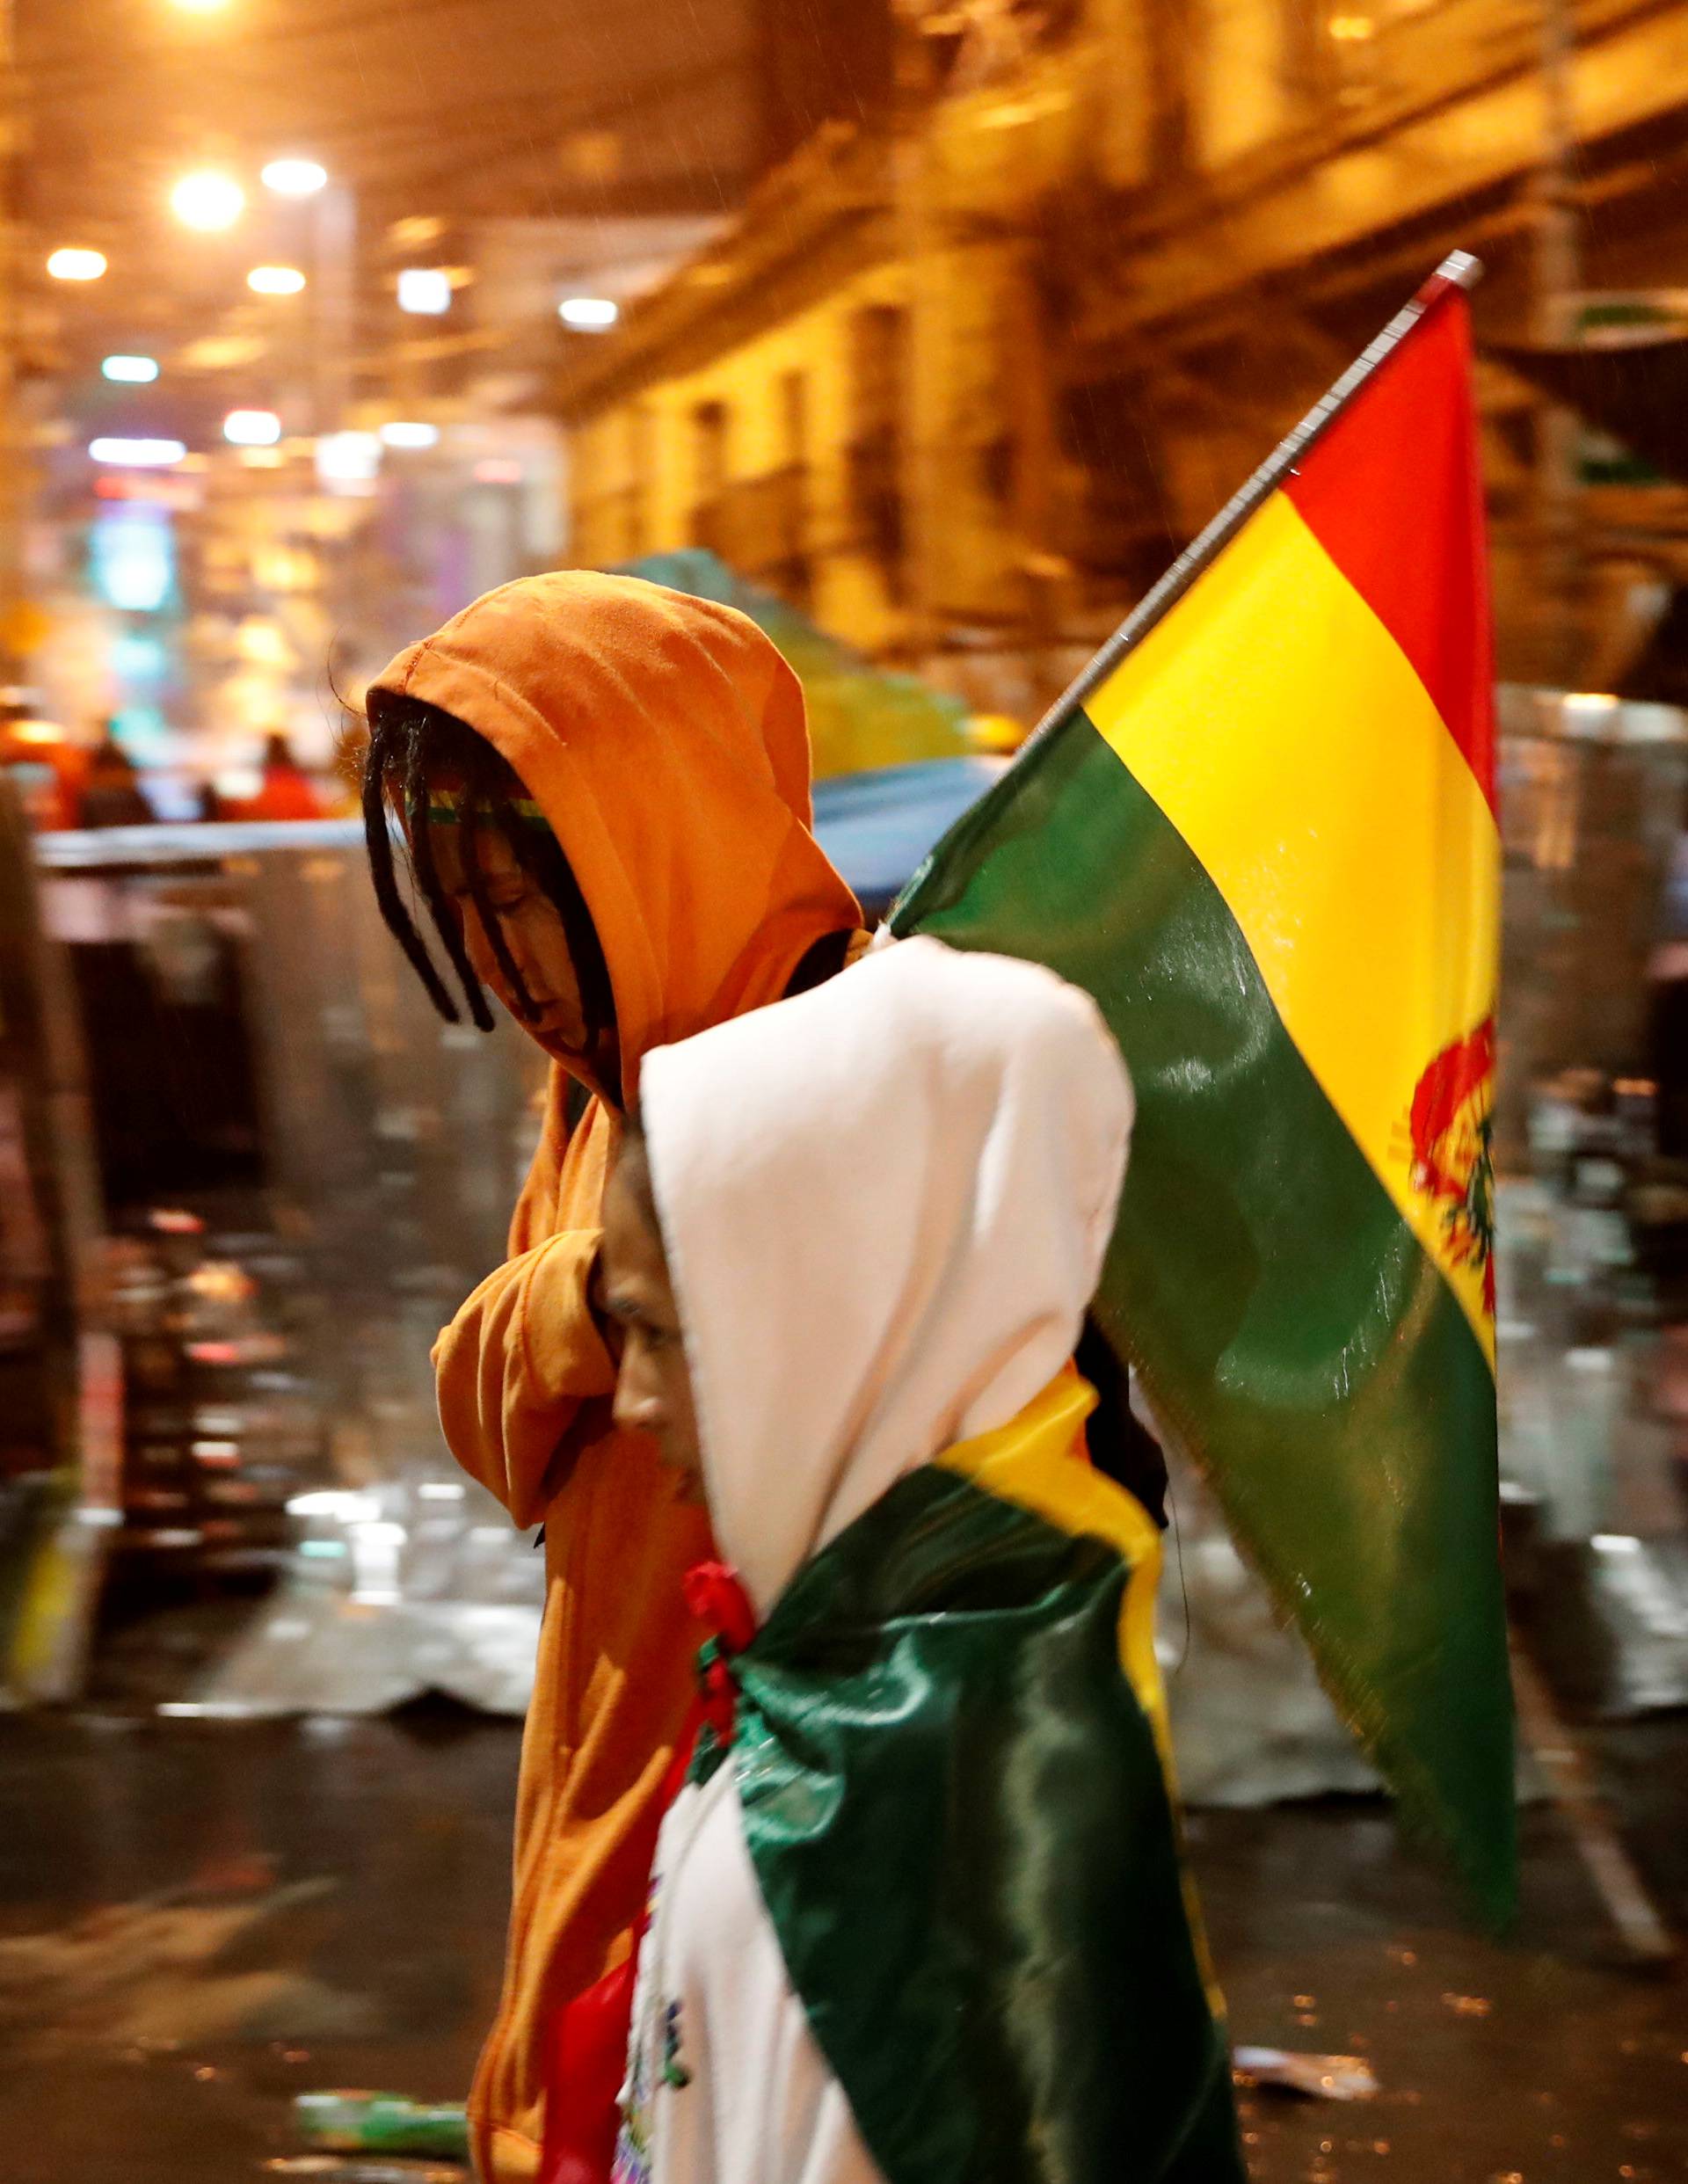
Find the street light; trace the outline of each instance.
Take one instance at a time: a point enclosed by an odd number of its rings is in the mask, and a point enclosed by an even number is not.
[[[217,232],[231,228],[245,207],[245,193],[231,177],[215,170],[200,170],[183,177],[171,191],[171,202],[177,217],[186,225],[200,232]]]
[[[109,382],[129,384],[147,384],[156,381],[161,374],[157,360],[147,355],[115,353],[106,357],[101,365],[102,376]]]
[[[620,317],[619,305],[613,300],[599,296],[574,295],[564,299],[558,304],[558,316],[572,331],[603,331],[613,328]]]
[[[97,463],[127,468],[161,468],[172,466],[184,461],[188,450],[180,440],[142,438],[102,437],[91,441],[88,453]]]
[[[282,425],[279,415],[270,411],[237,409],[226,415],[222,427],[224,439],[231,445],[244,448],[275,447],[282,436]]]
[[[282,296],[298,295],[307,285],[306,273],[295,267],[282,266],[258,266],[247,274],[247,286],[258,295]]]
[[[289,156],[272,159],[261,171],[261,179],[265,186],[276,194],[293,199],[304,199],[316,194],[326,186],[329,179],[327,171],[318,162],[307,158]]]
[[[378,437],[386,446],[398,450],[417,451],[430,449],[437,445],[440,437],[439,427],[433,423],[420,420],[396,420],[382,425]]]
[[[400,309],[412,315],[440,316],[451,310],[452,286],[449,275],[441,268],[405,268],[397,274],[397,299]]]
[[[47,261],[47,271],[53,279],[71,282],[86,282],[98,280],[106,273],[108,261],[99,251],[86,248],[69,247],[55,250]]]
[[[319,436],[315,452],[318,480],[330,492],[367,494],[373,491],[380,466],[382,442],[375,433],[347,429]]]

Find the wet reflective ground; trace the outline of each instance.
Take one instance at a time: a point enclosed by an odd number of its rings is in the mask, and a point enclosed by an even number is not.
[[[226,2184],[290,2151],[287,2103],[292,2092],[337,2085],[379,2086],[430,2098],[460,2096],[496,1998],[517,1733],[462,1714],[423,1710],[399,1720],[234,1727],[93,1711],[58,1719],[0,1722],[0,2170],[6,2184]],[[1257,2180],[1396,2179],[1402,2184],[1580,2184],[1688,2174],[1688,1984],[1625,1972],[1553,1819],[1529,1815],[1524,1937],[1500,1946],[1462,1929],[1438,1881],[1401,1853],[1380,1808],[1357,1802],[1197,1817],[1191,1830],[1215,1947],[1240,2042],[1364,2054],[1382,2083],[1376,2100],[1348,2107],[1247,2095],[1244,2117]],[[1641,1842],[1679,1921],[1687,1904],[1680,1722],[1612,1748],[1634,1786]]]
[[[1558,1821],[1544,1809],[1525,1814],[1524,1911],[1516,1939],[1496,1943],[1462,1924],[1441,1880],[1403,1852],[1382,1807],[1352,1802],[1194,1816],[1191,1825],[1215,1957],[1226,1989],[1237,2042],[1362,2054],[1381,2084],[1376,2099],[1347,2106],[1288,2102],[1282,2095],[1242,2095],[1252,2176],[1260,2180],[1379,2179],[1410,2184],[1600,2184],[1600,2180],[1665,2180],[1688,2175],[1688,1977],[1631,1972],[1598,1911]],[[1679,1931],[1687,1904],[1680,1816],[1655,1840],[1642,1812],[1639,1838]],[[1670,1809],[1683,1811],[1682,1725],[1634,1741],[1634,1762],[1657,1787],[1669,1765]]]
[[[206,1726],[120,1715],[0,1722],[0,2173],[9,2184],[191,2184],[258,2176],[262,2160],[291,2151],[287,2103],[293,2092],[348,2083],[459,2099],[496,1997],[506,1903],[517,1733],[463,1714],[438,1721]]]

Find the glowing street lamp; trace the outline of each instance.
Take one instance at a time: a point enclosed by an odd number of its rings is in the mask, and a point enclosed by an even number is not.
[[[377,434],[356,430],[346,430],[319,436],[316,444],[316,461],[318,480],[329,492],[346,494],[367,494],[374,491],[383,445]]]
[[[229,412],[225,418],[222,429],[225,440],[233,446],[248,448],[274,447],[282,436],[281,420],[276,413],[269,411],[238,409]]]
[[[102,376],[109,382],[127,384],[149,384],[159,379],[160,368],[156,360],[147,355],[115,353],[106,357],[101,365]]]
[[[185,461],[188,450],[181,440],[171,439],[101,437],[91,441],[88,452],[94,462],[109,466],[129,468],[168,468]]]
[[[258,266],[247,274],[247,285],[255,294],[280,296],[297,295],[307,286],[306,273],[295,267],[282,266]]]
[[[566,325],[575,331],[604,331],[613,328],[620,317],[619,305],[613,300],[596,296],[576,295],[565,298],[558,304],[558,316]]]
[[[171,207],[183,224],[200,232],[217,233],[234,226],[245,207],[245,193],[232,177],[215,170],[200,170],[186,175],[177,183],[171,194]]]
[[[451,310],[452,286],[448,273],[440,268],[405,268],[397,276],[397,299],[400,309],[413,315],[440,316]]]
[[[265,186],[276,194],[293,199],[304,199],[316,194],[327,186],[329,177],[326,170],[318,163],[309,158],[289,156],[271,160],[261,171],[261,179]]]
[[[107,271],[108,262],[105,255],[98,251],[86,248],[69,247],[55,250],[47,261],[47,271],[53,279],[70,282],[87,282],[99,280]]]
[[[433,423],[420,420],[394,420],[381,426],[379,436],[383,445],[398,450],[417,451],[430,449],[437,445],[440,437],[439,427]]]

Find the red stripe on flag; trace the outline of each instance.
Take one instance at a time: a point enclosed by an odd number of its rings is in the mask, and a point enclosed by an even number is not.
[[[1495,803],[1493,677],[1482,493],[1473,398],[1469,317],[1463,296],[1446,300],[1414,331],[1304,459],[1284,489],[1331,558],[1395,637],[1464,755],[1492,808]]]

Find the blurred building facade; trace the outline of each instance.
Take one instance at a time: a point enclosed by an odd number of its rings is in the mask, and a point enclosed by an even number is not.
[[[557,407],[572,433],[572,559],[597,564],[700,543],[877,654],[925,671],[985,708],[1030,717],[1448,248],[1474,248],[1490,269],[1476,300],[1480,339],[1504,346],[1587,324],[1604,298],[1670,316],[1688,289],[1688,37],[1680,9],[1596,0],[1363,0],[1330,15],[1291,0],[887,1],[895,52],[881,102],[824,126],[757,189],[732,228],[600,339],[575,344],[561,372]],[[1688,571],[1688,491],[1622,460],[1602,466],[1575,444],[1556,497],[1544,477],[1541,401],[1498,361],[1482,370],[1502,676],[1598,688],[1615,682]]]
[[[571,297],[612,317],[709,241],[753,185],[834,115],[882,99],[891,62],[890,17],[845,0],[650,0],[633,37],[614,11],[543,9],[530,0],[476,0],[419,31],[402,7],[343,20],[335,11],[169,10],[23,11],[7,79],[18,141],[11,296],[0,328],[0,668],[82,743],[108,717],[168,817],[186,816],[193,785],[246,774],[267,730],[283,729],[312,763],[326,762],[338,717],[328,686],[352,697],[396,647],[494,585],[563,558],[564,449],[549,401]],[[206,161],[234,199],[228,224],[197,228],[172,209],[177,185]],[[69,283],[50,274],[52,246],[69,239],[106,272]],[[180,450],[132,462],[120,450],[150,441]],[[224,439],[231,413],[260,435]],[[316,178],[270,180],[278,164]]]

